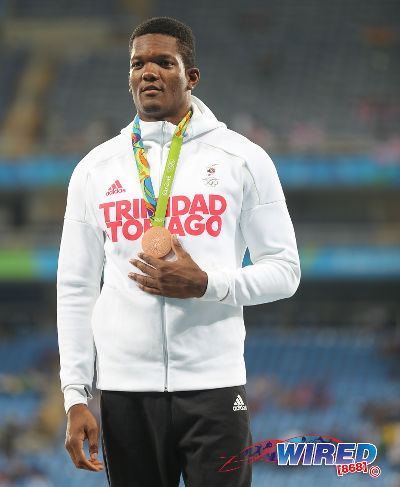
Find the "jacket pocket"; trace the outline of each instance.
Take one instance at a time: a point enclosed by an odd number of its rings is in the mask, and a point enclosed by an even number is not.
[[[101,342],[108,342],[112,345],[113,335],[113,323],[118,322],[120,318],[119,315],[119,307],[115,299],[112,298],[113,290],[108,285],[104,284],[98,299],[97,300],[93,309],[91,323],[95,344],[100,337]]]

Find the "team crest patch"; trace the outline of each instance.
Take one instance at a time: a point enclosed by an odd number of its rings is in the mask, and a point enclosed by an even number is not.
[[[219,164],[214,164],[206,167],[206,171],[207,175],[203,179],[204,184],[208,186],[214,187],[218,185],[219,181],[215,174],[216,174],[216,166]]]

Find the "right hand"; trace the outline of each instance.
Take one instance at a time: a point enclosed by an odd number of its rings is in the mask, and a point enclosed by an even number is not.
[[[72,460],[77,468],[98,472],[104,469],[102,462],[97,459],[98,449],[98,427],[96,419],[89,409],[85,404],[77,404],[68,409],[68,418],[66,434],[65,446],[70,455]],[[89,461],[85,456],[83,446],[84,440],[88,438],[90,457]]]

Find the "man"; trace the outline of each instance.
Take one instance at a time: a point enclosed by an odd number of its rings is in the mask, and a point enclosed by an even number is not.
[[[204,103],[190,94],[199,82],[199,71],[194,65],[194,37],[189,27],[171,18],[153,18],[138,26],[131,36],[129,86],[138,115],[120,134],[91,151],[76,167],[70,181],[58,268],[58,326],[62,388],[68,417],[66,446],[76,467],[96,471],[104,469],[98,458],[98,424],[87,406],[91,393],[96,355],[97,387],[101,392],[101,438],[108,482],[114,487],[137,486],[178,486],[181,472],[187,486],[251,486],[251,463],[224,473],[218,470],[227,460],[252,444],[245,385],[243,305],[254,305],[293,296],[300,281],[300,267],[294,231],[274,164],[261,148],[219,122]],[[240,267],[247,246],[254,266]],[[87,437],[91,459],[84,458],[83,443]],[[104,266],[104,283],[100,293],[100,280]],[[162,254],[156,254],[161,244],[167,247]]]

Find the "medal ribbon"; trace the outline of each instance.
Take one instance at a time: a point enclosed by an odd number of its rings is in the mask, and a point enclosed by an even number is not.
[[[142,141],[138,115],[134,118],[132,133],[132,144],[145,204],[152,226],[164,226],[168,200],[182,144],[183,140],[183,136],[193,112],[190,110],[177,126],[173,136],[162,180],[158,200],[156,201],[150,175],[149,168]]]

